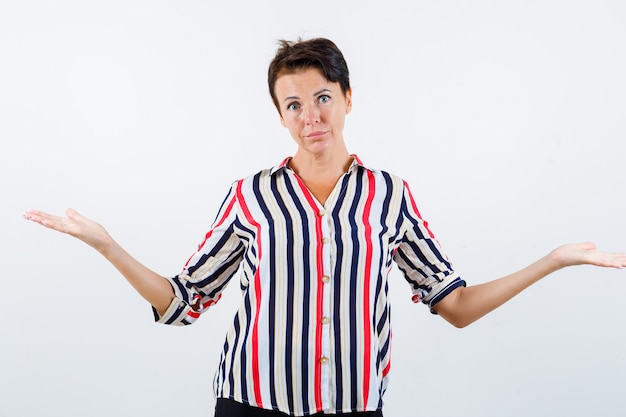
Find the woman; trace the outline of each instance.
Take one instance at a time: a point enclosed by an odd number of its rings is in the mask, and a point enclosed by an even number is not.
[[[563,245],[519,272],[485,284],[468,287],[451,265],[418,210],[406,183],[394,175],[367,167],[357,156],[349,154],[343,138],[344,121],[352,106],[348,69],[340,50],[328,39],[315,39],[291,43],[283,41],[268,70],[269,90],[282,122],[298,145],[296,154],[276,166],[233,183],[208,234],[176,278],[162,277],[136,261],[113,240],[103,227],[70,209],[65,218],[36,211],[27,212],[25,218],[83,240],[106,257],[153,307],[157,322],[180,325],[191,324],[219,299],[227,283],[240,267],[243,300],[229,331],[213,385],[217,397],[216,416],[301,415],[333,414],[382,416],[382,398],[387,386],[390,360],[390,318],[387,294],[387,277],[394,260],[412,287],[413,301],[428,304],[430,310],[459,328],[470,324],[555,270],[572,265],[585,264],[621,268],[626,266],[626,254],[611,254],[597,251],[592,243]]]

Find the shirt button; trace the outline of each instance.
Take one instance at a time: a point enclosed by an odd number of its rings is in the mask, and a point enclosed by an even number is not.
[[[185,303],[184,302],[180,302],[179,305],[180,308],[184,308],[185,307]]]
[[[330,277],[326,275],[325,274],[322,278],[322,281],[325,283],[329,283],[330,281]]]
[[[320,209],[318,213],[319,216],[322,217],[326,214],[326,211],[324,209]]]
[[[320,364],[322,364],[323,365],[328,363],[329,361],[330,360],[326,357],[321,357],[319,360]]]
[[[323,318],[322,316],[321,323],[324,324],[325,324],[325,325],[330,323],[330,321],[329,317],[324,316]]]
[[[330,243],[330,239],[328,237],[324,237],[322,240],[322,243],[325,244],[326,244]]]

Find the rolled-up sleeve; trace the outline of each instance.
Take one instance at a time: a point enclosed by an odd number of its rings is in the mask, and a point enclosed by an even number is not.
[[[161,315],[153,307],[154,319],[159,323],[182,326],[192,324],[211,306],[217,303],[230,280],[239,268],[245,247],[244,243],[235,232],[235,225],[237,217],[237,205],[235,189],[236,182],[231,188],[220,209],[213,224],[196,250],[188,260],[180,274],[173,277],[167,278],[174,292],[174,298],[165,313]]]
[[[404,193],[401,211],[401,239],[394,255],[394,259],[400,269],[411,286],[413,294],[413,302],[422,302],[428,305],[432,313],[435,305],[455,289],[466,284],[454,270],[451,263],[443,252],[439,243],[425,221],[422,217],[406,183],[404,187]]]

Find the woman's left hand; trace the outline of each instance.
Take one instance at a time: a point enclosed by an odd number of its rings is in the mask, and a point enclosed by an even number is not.
[[[452,324],[458,327],[464,327],[500,306],[534,283],[556,270],[569,266],[589,264],[603,267],[626,268],[626,253],[608,253],[597,250],[595,244],[588,242],[577,244],[567,244],[554,249],[551,253],[519,271],[499,279],[468,287],[459,287],[449,294],[434,307],[435,311]]]
[[[604,267],[622,268],[626,268],[626,253],[610,253],[597,250],[595,244],[591,242],[576,244],[567,244],[559,247],[552,251],[550,256],[557,264],[561,268],[569,266],[580,265],[586,264]]]

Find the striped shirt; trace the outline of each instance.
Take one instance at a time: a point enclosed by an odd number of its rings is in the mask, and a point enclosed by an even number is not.
[[[323,411],[329,413],[378,410],[382,408],[382,397],[387,387],[390,364],[391,327],[387,280],[394,260],[410,284],[415,302],[422,301],[431,307],[454,289],[466,283],[455,273],[420,213],[404,180],[386,172],[367,168],[355,155],[352,165],[340,179],[324,205],[317,201],[294,171],[288,165],[289,157],[277,166],[233,183],[210,230],[179,276],[169,279],[176,297],[163,316],[155,315],[156,320],[164,324],[189,325],[219,299],[228,282],[239,269],[243,299],[228,332],[214,382],[215,395],[258,407],[277,410],[296,417]]]

